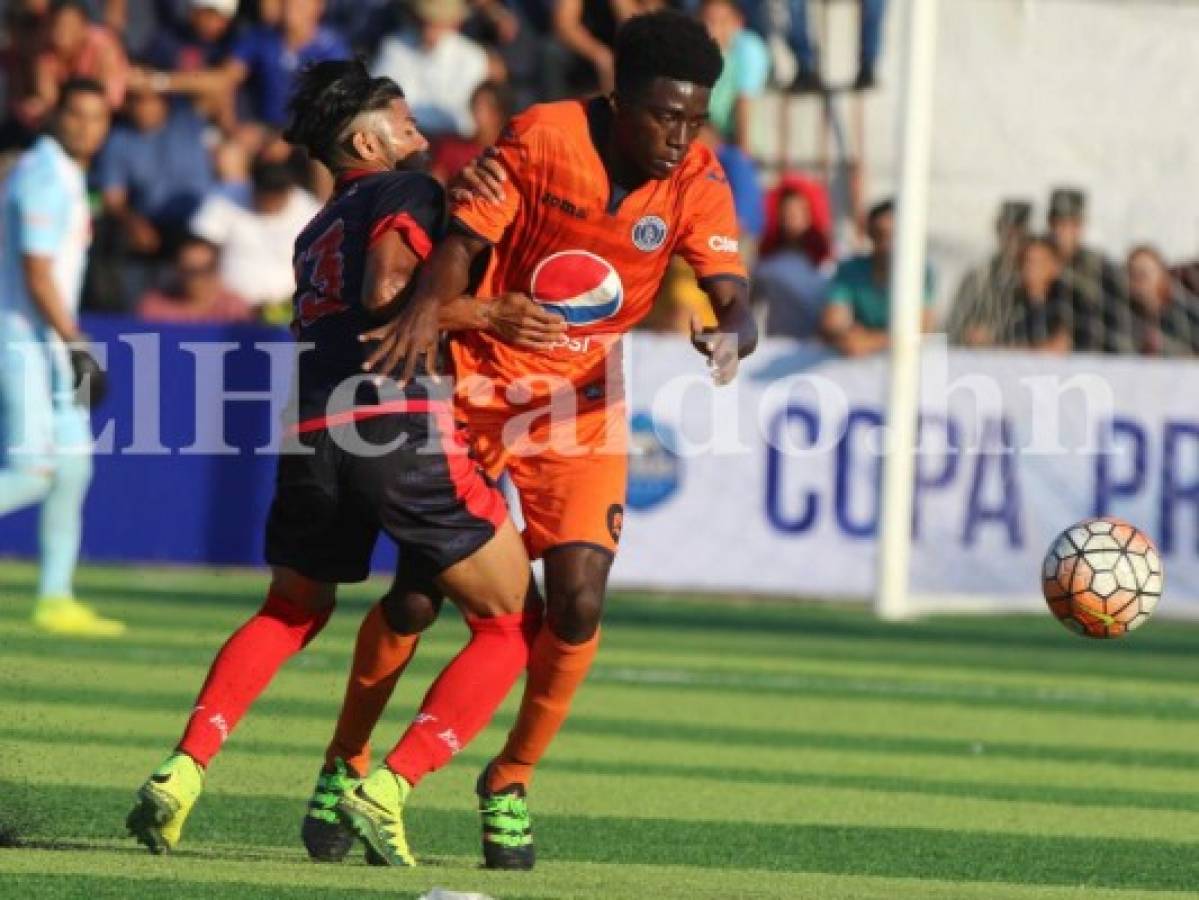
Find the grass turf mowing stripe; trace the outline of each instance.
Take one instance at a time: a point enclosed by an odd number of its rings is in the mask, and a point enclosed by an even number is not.
[[[1199,812],[1199,791],[1151,791],[1104,787],[1071,787],[1029,783],[996,783],[920,778],[894,774],[864,775],[809,770],[781,771],[742,766],[733,767],[670,763],[622,762],[587,759],[555,759],[551,757],[539,764],[539,771],[620,777],[683,778],[712,783],[713,790],[720,784],[773,785],[812,788],[843,788],[884,793],[915,794],[1014,802],[1045,803],[1083,808],[1096,807]],[[238,755],[283,754],[319,760],[323,748],[318,742],[260,741],[235,743],[227,751]],[[91,745],[136,750],[162,750],[164,741],[156,736],[91,734],[86,741]],[[0,745],[19,739],[31,744],[78,745],[78,733],[62,732],[50,736],[33,729],[21,730],[0,728]],[[464,751],[457,759],[479,768],[492,757],[490,752]],[[1093,763],[1111,763],[1112,756],[1094,757]],[[1071,753],[1070,762],[1080,761]]]
[[[1052,687],[1036,690],[1022,690],[983,684],[954,687],[950,685],[915,681],[903,682],[856,681],[840,678],[735,675],[660,669],[609,669],[599,664],[589,675],[589,684],[635,684],[641,690],[711,691],[727,694],[766,695],[844,699],[868,698],[889,699],[915,704],[952,705],[975,709],[1059,712],[1116,715],[1129,719],[1199,722],[1199,697],[1165,699],[1147,695],[1141,697],[1111,696],[1101,692]],[[161,695],[135,695],[94,685],[80,685],[67,691],[58,686],[0,683],[0,700],[50,702],[67,699],[128,709],[159,709],[188,702],[177,689]],[[302,713],[313,706],[301,700],[279,700],[281,713]]]
[[[263,854],[249,862],[237,860],[219,850],[189,858],[174,856],[166,860],[126,852],[89,849],[70,851],[27,851],[0,854],[0,869],[25,879],[39,897],[63,897],[63,893],[38,892],[38,880],[28,874],[49,869],[56,889],[74,891],[98,872],[118,871],[118,877],[131,880],[121,898],[136,894],[140,898],[177,896],[152,886],[146,893],[138,889],[142,880],[157,886],[165,869],[184,889],[203,884],[204,896],[278,897],[281,883],[305,888],[320,885],[336,890],[351,882],[358,893],[379,890],[408,899],[436,885],[462,890],[486,891],[505,900],[643,900],[647,897],[684,900],[864,900],[1144,900],[1144,893],[1107,889],[969,883],[856,876],[834,876],[656,866],[551,863],[540,865],[534,873],[503,873],[476,869],[473,859],[446,859],[444,865],[403,871],[305,865],[281,854]],[[1161,900],[1194,896],[1171,892],[1153,892]],[[90,900],[92,893],[66,893]]]
[[[544,859],[620,864],[664,865],[946,880],[1169,890],[1186,890],[1199,883],[1199,858],[1191,846],[1156,840],[1091,839],[900,827],[851,827],[734,822],[727,827],[668,819],[627,819],[543,814],[535,820]],[[71,839],[113,836],[130,801],[128,791],[44,786],[25,794],[24,804],[35,804],[40,814],[27,828],[26,844],[51,848],[69,824]],[[257,845],[293,846],[301,803],[270,798],[212,794],[196,809],[193,847],[201,851],[206,840],[244,841],[251,834]],[[472,856],[477,836],[473,813],[414,808],[411,814],[412,839],[418,855],[437,861],[443,854]],[[81,805],[94,813],[86,822],[71,817]],[[6,785],[9,797],[18,786]]]

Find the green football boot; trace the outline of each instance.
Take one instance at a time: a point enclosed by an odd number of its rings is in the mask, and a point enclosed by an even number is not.
[[[485,867],[491,869],[528,870],[535,866],[535,853],[525,787],[514,783],[494,791],[488,789],[489,763],[481,773],[476,784],[482,828],[482,844]]]
[[[174,849],[179,843],[183,826],[203,788],[205,772],[190,756],[176,751],[142,784],[137,793],[137,802],[127,817],[126,826],[130,834],[154,854],[161,854]]]
[[[354,833],[346,825],[338,814],[336,808],[338,801],[361,782],[361,778],[342,759],[335,759],[332,772],[323,766],[320,771],[302,823],[301,837],[310,858],[317,862],[339,862],[344,859],[354,842]]]
[[[366,845],[368,862],[393,866],[415,866],[416,862],[408,846],[402,817],[403,807],[412,789],[408,782],[384,766],[378,769],[341,797],[336,804],[336,811]]]

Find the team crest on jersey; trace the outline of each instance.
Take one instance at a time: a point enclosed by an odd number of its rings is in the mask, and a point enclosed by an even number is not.
[[[619,274],[607,260],[583,250],[569,250],[555,253],[541,261],[534,270],[531,280],[530,295],[547,308],[563,316],[570,325],[577,326],[591,324],[612,317],[621,308],[624,297],[623,285]]]
[[[632,231],[632,239],[635,246],[643,252],[652,252],[660,248],[665,241],[668,228],[666,222],[661,218],[655,215],[647,215],[638,220]]]

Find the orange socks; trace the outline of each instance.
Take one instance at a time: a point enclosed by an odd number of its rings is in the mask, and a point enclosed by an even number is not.
[[[495,791],[509,784],[516,783],[528,786],[532,777],[533,767],[539,762],[567,716],[573,697],[584,680],[597,652],[600,638],[599,630],[591,639],[581,644],[573,645],[562,641],[544,623],[533,644],[526,685],[518,718],[509,734],[505,747],[490,769],[488,788]]]
[[[370,736],[394,690],[397,681],[414,654],[420,635],[401,635],[392,630],[383,615],[381,604],[377,603],[364,618],[358,633],[352,667],[335,733],[326,753],[326,764],[331,767],[335,758],[341,758],[362,776],[368,772],[370,760]]]

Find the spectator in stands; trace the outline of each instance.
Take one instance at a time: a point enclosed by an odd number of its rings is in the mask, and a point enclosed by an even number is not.
[[[561,96],[593,93],[597,91],[605,93],[614,90],[612,49],[617,28],[628,18],[655,10],[667,5],[663,0],[553,0],[553,35],[570,56],[565,62],[562,85],[555,85],[555,91],[561,91]]]
[[[180,27],[159,27],[142,56],[148,68],[134,70],[130,83],[165,93],[178,93],[193,96],[198,108],[209,118],[230,129],[235,118],[234,87],[231,74],[222,68],[232,54],[235,37],[234,20],[238,7],[238,0],[189,0],[186,23]]]
[[[548,38],[538,34],[521,14],[521,4],[512,0],[472,0],[471,5],[473,12],[463,25],[463,34],[485,48],[493,58],[490,80],[506,81],[513,94],[514,109],[522,109],[543,99],[540,92],[542,85],[544,61],[543,45]]]
[[[826,340],[836,349],[847,356],[861,356],[881,351],[889,346],[890,304],[894,210],[894,201],[888,200],[871,207],[867,219],[867,233],[871,243],[871,252],[844,261],[838,266],[829,291],[828,301],[822,315],[821,330]],[[926,267],[925,277],[923,329],[928,332],[935,326],[931,306],[933,299],[933,277],[931,267]]]
[[[808,92],[825,90],[824,81],[820,73],[819,49],[811,38],[808,26],[808,0],[785,0],[790,22],[786,40],[798,63],[798,70],[791,87],[793,91]],[[881,46],[886,0],[859,0],[860,14],[858,71],[853,84],[854,90],[867,90],[875,86],[877,61]],[[747,10],[751,24],[764,36],[776,30],[772,25],[770,13],[770,0],[754,0],[752,7]]]
[[[755,304],[764,304],[766,311],[766,333],[771,336],[784,336],[796,339],[812,339],[818,337],[829,288],[829,279],[825,271],[831,260],[831,238],[832,224],[827,195],[819,185],[804,176],[786,175],[767,201],[767,227],[761,246],[761,258],[753,278]]]
[[[0,82],[5,90],[5,117],[0,129],[0,151],[12,148],[25,149],[34,142],[47,116],[49,108],[38,94],[36,71],[39,52],[44,43],[49,20],[49,0],[12,0],[5,13],[4,20],[6,39],[0,51]]]
[[[946,328],[948,339],[952,344],[976,347],[992,346],[1003,333],[1014,306],[1014,293],[1020,282],[1020,257],[1027,238],[1032,208],[1029,202],[1010,200],[1002,203],[995,225],[997,247],[990,259],[967,272],[957,289]]]
[[[218,268],[218,249],[208,241],[192,237],[184,240],[177,250],[174,269],[165,290],[148,291],[142,298],[138,308],[139,315],[148,321],[169,322],[243,322],[251,320],[252,312],[246,302],[222,283]]]
[[[1074,350],[1084,351],[1117,350],[1132,352],[1132,346],[1118,344],[1119,337],[1131,335],[1130,307],[1123,280],[1117,266],[1100,252],[1084,245],[1086,196],[1083,191],[1071,188],[1058,188],[1051,193],[1048,223],[1051,236],[1063,265],[1062,281],[1072,298],[1072,306],[1082,330],[1076,328]]]
[[[413,8],[419,23],[384,40],[372,66],[374,75],[390,77],[401,85],[409,105],[425,133],[436,135],[455,134],[466,136],[472,133],[470,101],[474,91],[488,77],[489,63],[486,51],[461,33],[461,26],[467,15],[466,0],[415,0]]]
[[[1156,356],[1172,356],[1191,355],[1199,351],[1199,303],[1171,274],[1161,254],[1153,247],[1141,244],[1130,252],[1126,264],[1132,308],[1132,334],[1128,342],[1138,353]]]
[[[324,7],[323,0],[284,0],[278,25],[259,25],[247,29],[234,46],[232,57],[222,69],[233,83],[245,89],[252,117],[274,128],[281,128],[286,122],[286,104],[291,94],[295,76],[301,69],[316,62],[349,58],[351,54],[347,43],[333,31],[320,24]]]
[[[326,0],[323,22],[347,40],[355,54],[367,59],[375,54],[382,38],[393,30],[403,6],[393,0]],[[267,19],[261,12],[265,5],[259,0],[260,17]],[[275,5],[282,0],[270,0]]]
[[[1062,280],[1063,263],[1055,242],[1047,237],[1037,236],[1027,240],[1021,250],[1019,269],[1019,284],[1014,293],[1014,306],[999,342],[1002,346],[1038,350],[1061,354],[1071,351],[1074,331],[1082,324],[1075,321],[1071,298]]]
[[[292,252],[295,238],[320,208],[316,199],[296,185],[292,169],[287,160],[275,158],[270,150],[254,162],[252,170],[252,202],[249,208],[241,206],[222,194],[211,195],[191,220],[191,231],[220,248],[220,273],[225,284],[255,307],[262,317],[273,320],[289,317],[280,307],[289,307],[295,285],[292,264]]]
[[[711,93],[710,112],[712,123],[725,141],[743,150],[750,148],[750,115],[752,102],[763,94],[768,84],[770,65],[769,52],[763,38],[745,27],[744,13],[736,0],[703,0],[699,13],[711,36],[721,48],[725,67]]]
[[[105,26],[89,22],[86,6],[78,0],[56,0],[50,15],[46,43],[37,58],[35,68],[35,93],[43,111],[54,108],[61,85],[73,78],[93,79],[104,86],[106,97],[113,111],[119,109],[123,102],[129,66],[119,40]]]
[[[445,136],[435,143],[432,154],[431,174],[444,184],[448,184],[473,160],[487,148],[495,144],[513,111],[512,93],[507,86],[491,81],[485,81],[476,88],[470,100],[471,115],[474,124],[471,138],[464,138],[453,135]]]
[[[151,90],[139,88],[129,92],[126,104],[127,123],[114,128],[96,163],[96,181],[102,193],[105,212],[121,224],[131,249],[140,254],[156,254],[165,246],[169,252],[186,231],[189,220],[214,185],[213,164],[204,139],[204,124],[188,102],[170,102],[166,97]]]

